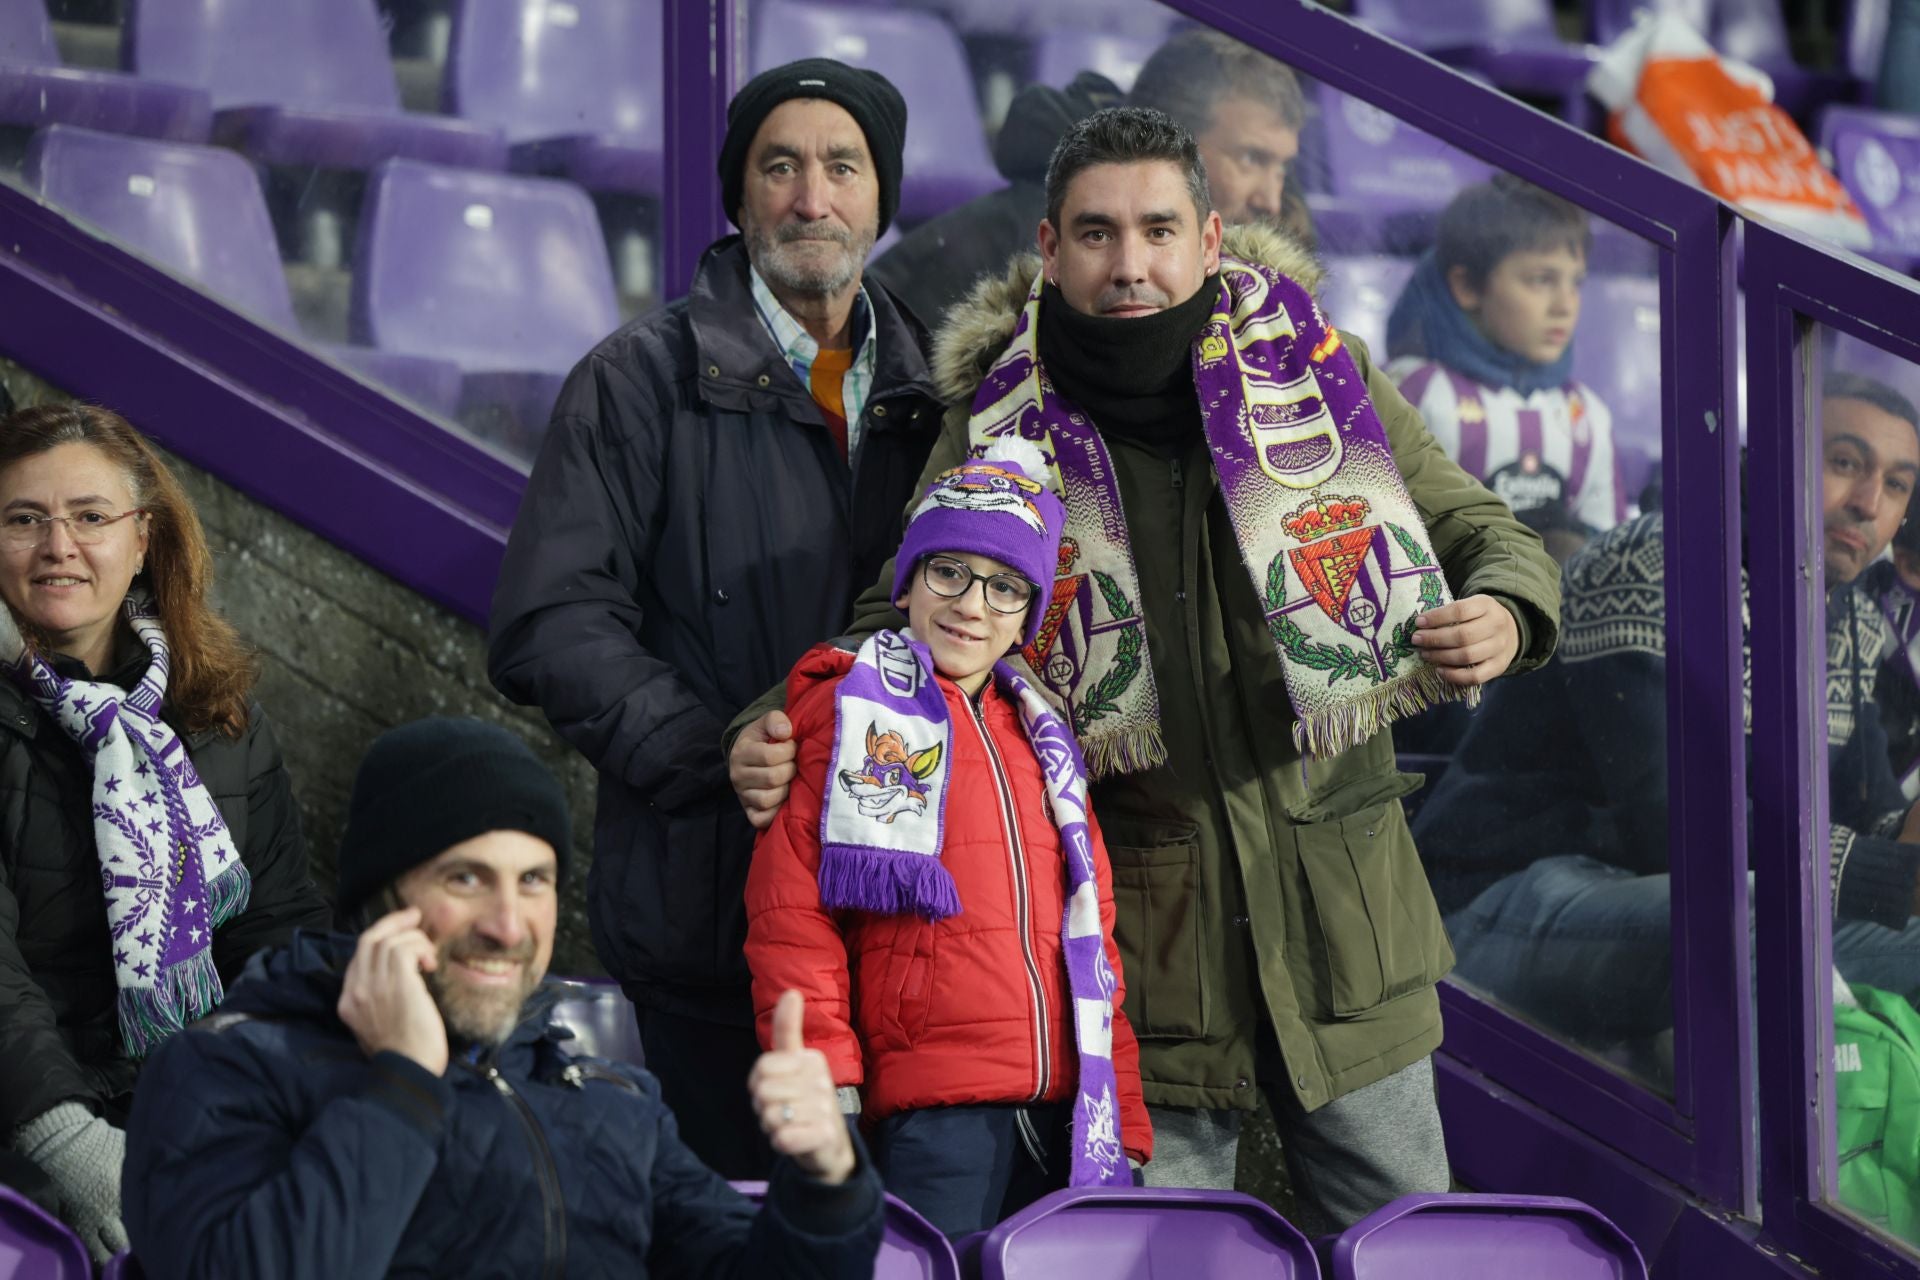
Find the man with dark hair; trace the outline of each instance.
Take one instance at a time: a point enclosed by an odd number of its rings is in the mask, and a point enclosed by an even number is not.
[[[898,545],[903,508],[935,436],[940,410],[924,354],[925,332],[885,290],[862,282],[864,258],[897,209],[907,111],[898,91],[881,75],[814,58],[763,72],[733,98],[719,168],[727,214],[742,231],[705,251],[687,297],[623,327],[584,358],[562,391],[506,550],[490,620],[489,677],[508,699],[533,706],[600,771],[588,908],[597,954],[637,1006],[650,1063],[693,1151],[729,1178],[764,1178],[768,1154],[736,1084],[757,1055],[746,966],[743,889],[753,836],[730,795],[716,744],[729,717],[787,671],[812,642],[845,626],[854,597]]]
[[[367,921],[357,936],[298,934],[287,948],[258,956],[221,1009],[158,1049],[141,1077],[128,1130],[124,1196],[132,1247],[149,1275],[323,1277],[621,1274],[870,1277],[882,1229],[883,1193],[838,1109],[824,1057],[800,1043],[801,997],[790,991],[776,1013],[775,1046],[740,1080],[782,1159],[759,1209],[688,1151],[652,1077],[638,1068],[572,1054],[550,1015],[556,992],[544,986],[569,846],[566,798],[555,778],[512,733],[474,720],[428,719],[387,732],[371,746],[355,779],[340,859],[338,906]]]
[[[1592,235],[1583,209],[1509,174],[1462,189],[1441,214],[1434,245],[1422,258],[1388,320],[1389,372],[1447,452],[1502,497],[1563,562],[1593,534],[1612,527],[1626,516],[1626,502],[1618,487],[1610,410],[1598,394],[1572,376],[1573,346]]]
[[[1618,1047],[1625,1061],[1664,1080],[1672,1065],[1656,1042],[1673,1023],[1668,824],[1663,518],[1657,511],[1628,522],[1591,542],[1565,569],[1565,628],[1557,658],[1524,689],[1493,690],[1415,823],[1464,978],[1515,1009],[1589,1047]],[[1893,639],[1859,579],[1895,535],[1920,475],[1920,440],[1912,407],[1866,380],[1837,375],[1823,387],[1821,490],[1827,606],[1827,721],[1835,964],[1844,977],[1912,997],[1920,992],[1920,932],[1911,921],[1920,901],[1920,812],[1903,799],[1891,772],[1875,698],[1876,673]]]
[[[1891,643],[1878,675],[1875,700],[1886,733],[1890,765],[1907,801],[1920,800],[1920,527],[1911,504],[1892,538],[1888,559],[1875,561],[1860,578],[1860,589],[1877,604],[1891,632]],[[1829,399],[1841,393],[1920,427],[1920,410],[1898,389],[1861,374],[1844,372],[1829,375],[1825,385]]]
[[[1116,927],[1156,1147],[1145,1177],[1157,1185],[1231,1187],[1239,1118],[1264,1090],[1281,1130],[1304,1227],[1336,1230],[1397,1196],[1450,1184],[1429,1059],[1441,1036],[1436,985],[1452,959],[1401,810],[1389,720],[1424,705],[1475,697],[1488,680],[1544,661],[1557,632],[1557,574],[1536,537],[1441,452],[1359,343],[1325,327],[1310,296],[1320,271],[1298,244],[1264,226],[1222,231],[1193,137],[1162,113],[1132,107],[1100,112],[1070,129],[1053,155],[1038,257],[1024,256],[950,315],[936,346],[950,409],[929,475],[1012,433],[1039,444],[1068,509],[1061,557],[1044,622],[1018,656],[1074,729],[1115,873]],[[780,740],[777,694],[737,717],[731,776],[756,825],[772,820],[793,777],[791,744]],[[896,625],[889,570],[857,607],[856,634]]]
[[[1067,129],[1093,112],[1126,101],[1165,112],[1195,136],[1224,222],[1262,221],[1280,226],[1305,241],[1312,237],[1305,202],[1286,179],[1306,117],[1305,101],[1291,69],[1219,32],[1189,29],[1167,40],[1142,67],[1130,96],[1098,74],[1083,71],[1064,91],[1035,83],[1016,95],[995,144],[995,163],[1010,185],[917,226],[873,264],[872,274],[934,325],[984,277],[999,274],[1010,257],[1029,249],[1045,210],[1045,179],[1050,155]]]

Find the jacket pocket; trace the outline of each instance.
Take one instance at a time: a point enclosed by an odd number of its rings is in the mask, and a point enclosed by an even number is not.
[[[930,926],[903,930],[897,940],[892,973],[897,982],[894,992],[893,1010],[901,1044],[909,1048],[920,1039],[926,1031],[933,998],[936,951],[936,930]]]
[[[1327,989],[1319,993],[1336,1017],[1362,1013],[1383,1002],[1434,984],[1451,968],[1453,956],[1432,892],[1416,853],[1400,804],[1394,798],[1343,817],[1292,829],[1323,947],[1324,965],[1310,965],[1299,971],[1326,975]]]
[[[1107,849],[1113,874],[1116,910],[1115,941],[1121,956],[1126,992],[1124,1008],[1137,1038],[1197,1039],[1204,1034],[1206,1007],[1201,950],[1203,933],[1199,872],[1198,828],[1190,825],[1145,826],[1109,821],[1106,825]]]

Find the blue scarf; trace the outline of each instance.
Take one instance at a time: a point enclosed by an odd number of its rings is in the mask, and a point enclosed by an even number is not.
[[[1571,381],[1574,345],[1571,340],[1555,362],[1539,364],[1493,343],[1456,302],[1431,250],[1424,254],[1389,316],[1387,334],[1388,358],[1412,355],[1434,360],[1483,385],[1496,388],[1510,388],[1523,395],[1561,387]]]

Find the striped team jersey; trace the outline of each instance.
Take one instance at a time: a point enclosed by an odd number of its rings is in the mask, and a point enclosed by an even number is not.
[[[1440,363],[1420,357],[1404,357],[1389,364],[1388,373],[1422,416],[1433,437],[1464,469],[1488,485],[1523,519],[1558,505],[1577,522],[1597,532],[1611,528],[1625,520],[1628,506],[1618,479],[1610,411],[1594,390],[1577,382],[1525,396],[1510,388],[1492,388],[1474,381]]]

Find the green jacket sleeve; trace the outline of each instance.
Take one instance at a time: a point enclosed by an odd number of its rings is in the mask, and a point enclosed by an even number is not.
[[[882,566],[878,581],[856,600],[849,629],[834,641],[846,648],[856,648],[865,638],[881,630],[906,626],[906,620],[891,600],[891,589],[896,567],[892,557]],[[935,441],[907,509],[908,516],[934,477],[964,461],[969,409],[964,405],[948,410],[940,436]],[[764,693],[742,711],[728,724],[723,737],[723,752],[729,755],[739,732],[769,711],[785,708],[786,690],[784,681]]]
[[[1388,437],[1395,460],[1457,598],[1484,593],[1497,599],[1513,613],[1520,632],[1519,651],[1507,674],[1519,674],[1539,666],[1551,656],[1557,643],[1560,611],[1560,571],[1537,534],[1523,525],[1500,499],[1447,455],[1389,377],[1373,363],[1363,341],[1343,332],[1343,338],[1367,384],[1367,390]]]

